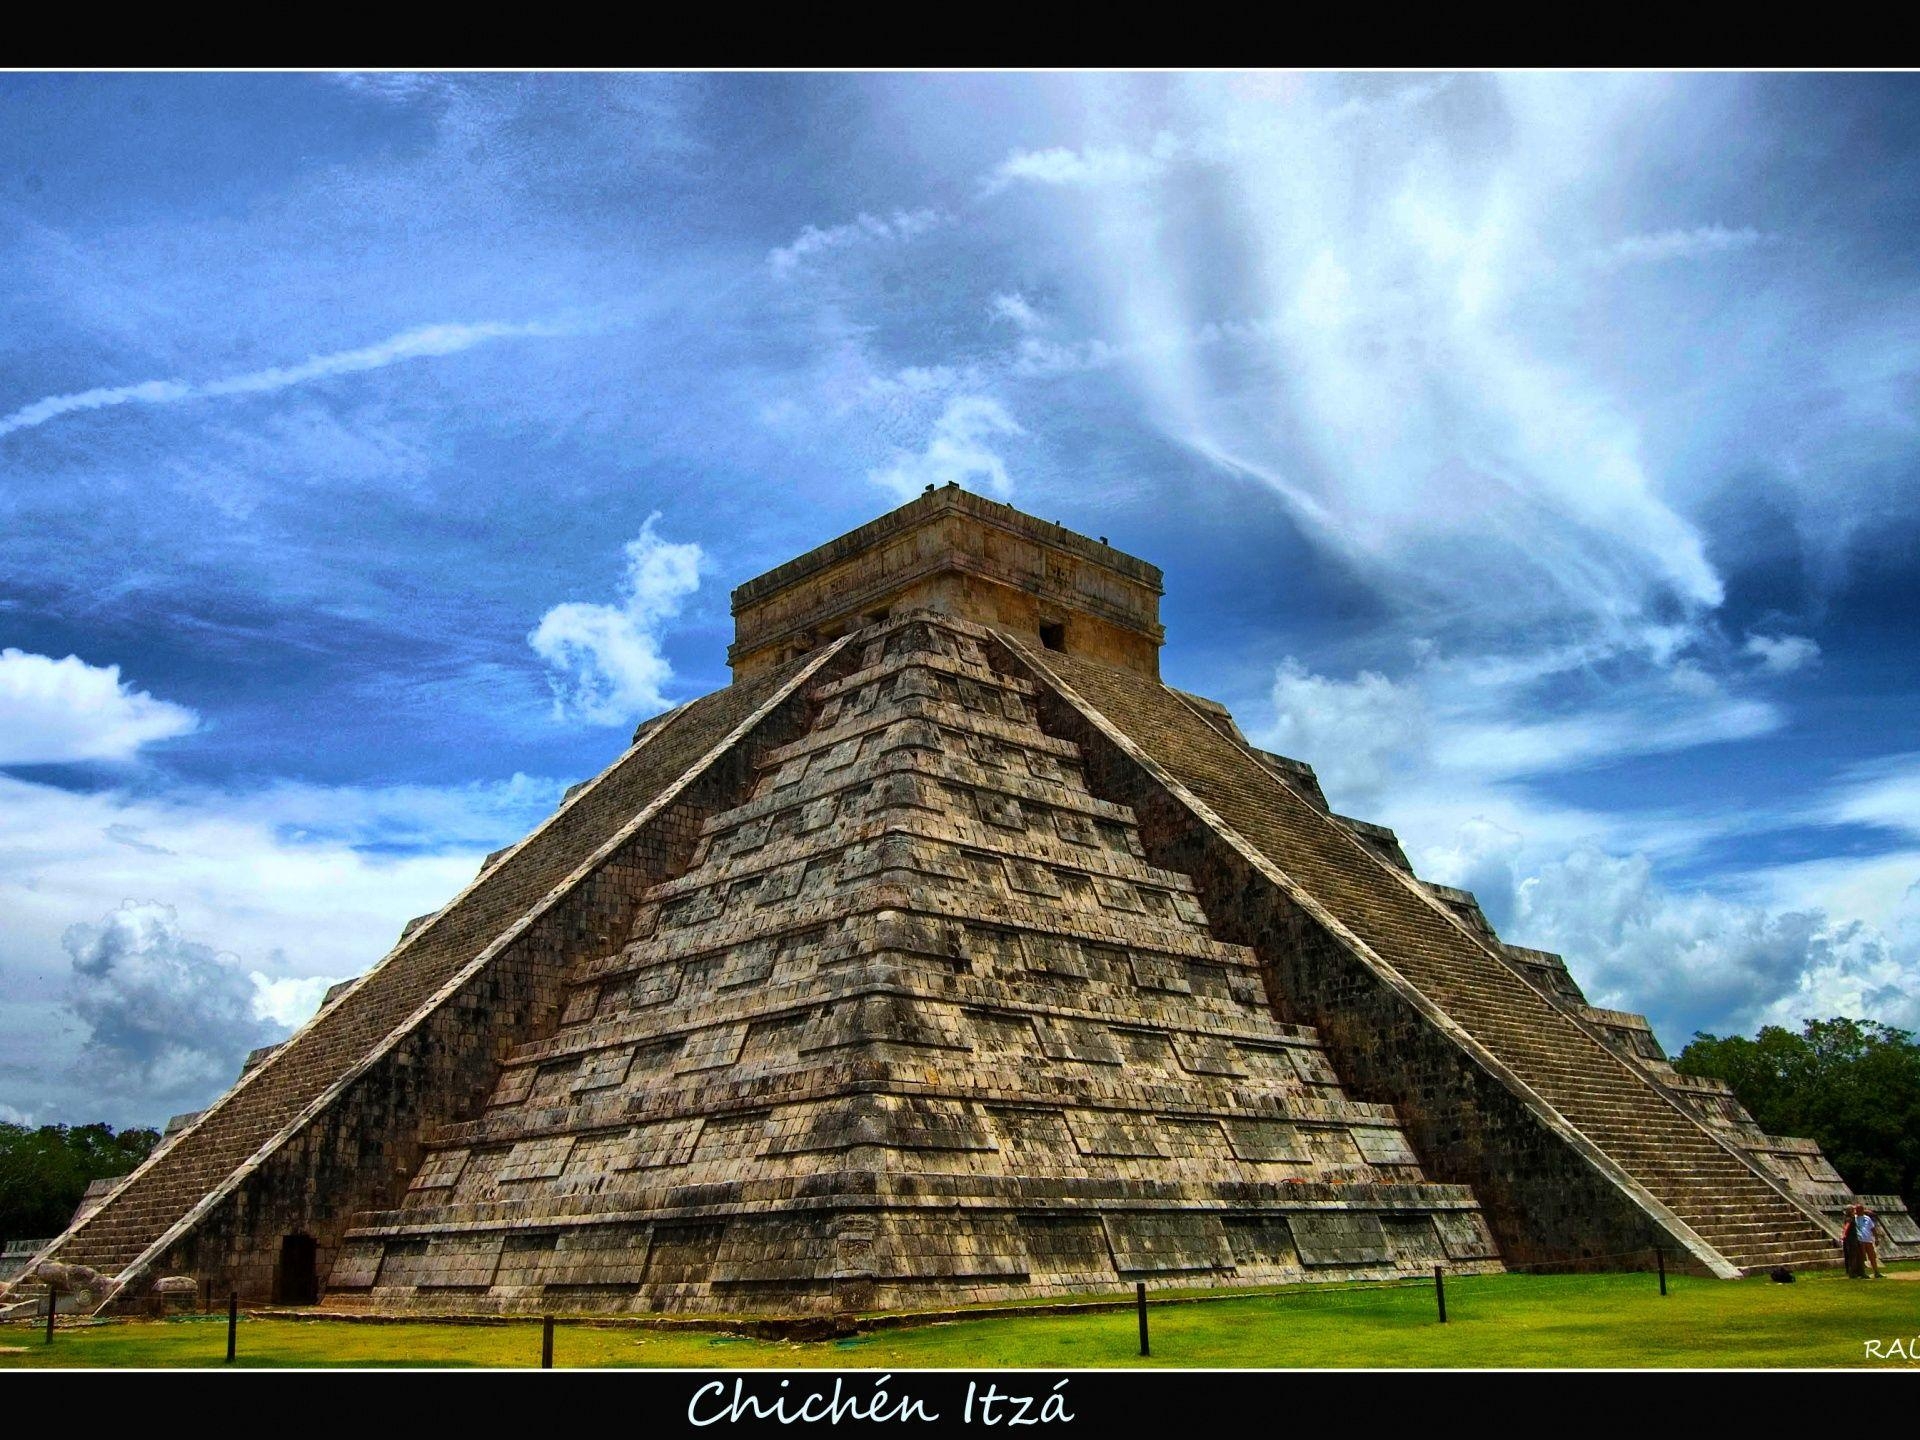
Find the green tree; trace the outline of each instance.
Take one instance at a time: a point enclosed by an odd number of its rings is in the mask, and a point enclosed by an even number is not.
[[[49,1237],[63,1231],[88,1184],[94,1179],[124,1174],[136,1167],[160,1140],[157,1130],[136,1128],[116,1132],[106,1124],[42,1126],[36,1129],[0,1122],[0,1241]]]
[[[1863,1193],[1899,1193],[1913,1207],[1920,1184],[1920,1047],[1911,1033],[1872,1021],[1836,1018],[1806,1021],[1799,1034],[1778,1026],[1763,1027],[1753,1039],[1698,1033],[1674,1061],[1682,1073],[1723,1078],[1765,1132],[1813,1138],[1853,1189]]]

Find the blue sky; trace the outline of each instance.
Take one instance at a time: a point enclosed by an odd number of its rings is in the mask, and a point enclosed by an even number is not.
[[[1920,1024],[1920,744],[1917,698],[1920,85],[1907,76],[1222,74],[1195,75],[8,75],[0,78],[0,896],[0,1117],[151,1123],[218,1094],[248,1047],[277,1037],[559,800],[618,753],[635,719],[724,683],[730,586],[949,478],[1117,544],[1165,568],[1168,681],[1225,700],[1255,739],[1315,764],[1337,809],[1396,826],[1423,875],[1475,889],[1508,939],[1563,951],[1595,1003],[1649,1011],[1667,1041],[1838,1012]]]

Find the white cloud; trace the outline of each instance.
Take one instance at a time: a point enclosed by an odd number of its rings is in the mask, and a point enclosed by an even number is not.
[[[1024,377],[1040,377],[1103,370],[1111,367],[1134,354],[1097,337],[1080,341],[1061,342],[1035,335],[1022,336],[1009,368],[1014,374]]]
[[[1920,929],[1910,926],[1890,936],[1864,921],[1834,922],[1823,917],[1808,958],[1791,992],[1773,999],[1761,1016],[1761,1022],[1798,1029],[1805,1020],[1841,1016],[1876,1019],[1909,1030],[1920,1029]]]
[[[877,216],[863,212],[853,221],[826,228],[808,224],[788,245],[772,249],[768,255],[768,263],[777,278],[788,279],[803,266],[833,252],[860,246],[900,243],[914,238],[944,223],[948,216],[930,207],[914,211],[897,210],[890,215]]]
[[[138,1093],[158,1103],[179,1104],[213,1093],[233,1079],[247,1051],[277,1038],[279,1031],[255,1011],[256,987],[236,957],[182,934],[175,909],[160,902],[127,900],[96,922],[70,926],[61,940],[71,960],[70,1007],[88,1032],[77,1062],[87,1081],[104,1090]]]
[[[1429,739],[1425,702],[1417,686],[1398,684],[1375,672],[1364,672],[1352,681],[1338,681],[1309,672],[1291,656],[1277,668],[1271,694],[1276,719],[1262,738],[1267,748],[1311,764],[1336,808],[1365,804],[1377,797],[1394,777],[1424,763]]]
[[[48,396],[21,407],[0,418],[0,437],[40,425],[67,414],[132,404],[161,405],[206,398],[266,393],[340,375],[368,371],[415,359],[451,355],[497,339],[571,334],[569,327],[554,323],[477,322],[433,324],[405,331],[370,346],[316,356],[298,364],[243,373],[204,382],[161,379]]]
[[[1044,187],[1087,189],[1130,186],[1162,177],[1178,166],[1273,160],[1304,135],[1312,144],[1341,144],[1342,131],[1408,125],[1411,114],[1452,88],[1459,76],[1438,76],[1373,95],[1350,94],[1309,114],[1296,111],[1275,125],[1260,117],[1270,105],[1296,100],[1299,88],[1292,77],[1241,76],[1213,90],[1241,109],[1245,124],[1230,128],[1200,122],[1184,134],[1160,128],[1144,146],[1123,141],[1015,150],[981,179],[979,190],[989,196],[1019,182]]]
[[[327,990],[344,977],[328,976],[294,977],[273,977],[256,970],[248,972],[253,988],[253,1009],[258,1016],[289,1034],[317,1012]]]
[[[1021,436],[1026,433],[997,401],[980,395],[963,395],[950,400],[934,424],[926,447],[917,454],[896,450],[891,465],[869,472],[870,480],[908,500],[930,486],[940,486],[952,482],[979,489],[977,482],[1002,499],[1011,493],[1012,481],[1004,459],[987,443],[996,436]]]
[[[242,793],[184,787],[141,796],[111,789],[77,793],[0,774],[0,995],[0,1094],[45,1119],[156,1123],[177,1110],[202,1106],[232,1080],[248,1041],[265,1044],[302,1019],[332,978],[361,974],[393,946],[406,919],[439,908],[475,877],[482,855],[524,835],[558,803],[563,782],[527,778],[442,789],[409,786],[375,789],[280,784]],[[219,1022],[209,1030],[156,999],[151,1020],[141,1015],[137,996],[177,974],[185,1004],[207,1004]],[[74,1009],[73,948],[102,972],[78,983],[94,1029]],[[73,1068],[91,1034],[103,1069]],[[106,1072],[143,1066],[146,1080],[111,1082]]]
[[[1671,753],[1706,744],[1753,738],[1775,731],[1784,720],[1778,707],[1765,702],[1682,688],[1690,703],[1661,705],[1652,695],[1626,704],[1542,720],[1456,718],[1434,745],[1439,764],[1461,774],[1513,777],[1579,768],[1637,755]],[[1683,672],[1697,685],[1698,671]]]
[[[1088,123],[1107,127],[1095,143],[1018,152],[992,173],[992,184],[1029,183],[1057,190],[1055,243],[1069,248],[1094,286],[1103,353],[1033,352],[1018,373],[1051,373],[1121,360],[1150,420],[1171,439],[1220,467],[1225,485],[1250,479],[1272,490],[1308,532],[1394,607],[1487,635],[1584,634],[1615,648],[1634,644],[1650,615],[1672,615],[1689,628],[1723,599],[1722,580],[1612,371],[1567,342],[1593,303],[1591,269],[1569,281],[1557,257],[1586,250],[1606,213],[1591,181],[1594,145],[1643,116],[1649,82],[1480,77],[1387,90],[1350,77],[1291,76],[1268,80],[1197,78],[1170,86],[1147,131],[1127,130],[1130,86],[1094,77],[1083,82]],[[1209,329],[1225,308],[1248,323]],[[1150,191],[1122,181],[1162,176]],[[1444,100],[1449,124],[1428,117]]]
[[[1920,849],[1909,846],[1870,857],[1845,855],[1762,868],[1733,877],[1733,890],[1746,900],[1774,909],[1820,909],[1849,920],[1858,920],[1886,933],[1910,934],[1913,944],[1920,944]]]
[[[1920,759],[1898,756],[1855,768],[1817,805],[1786,799],[1775,809],[1583,811],[1525,792],[1495,773],[1433,768],[1386,792],[1373,818],[1395,826],[1420,875],[1475,891],[1506,939],[1563,953],[1595,1004],[1649,1013],[1665,1041],[1679,1047],[1697,1027],[1728,1033],[1842,1013],[1911,1027],[1920,1022],[1920,850],[1844,856],[1743,870],[1720,865],[1711,887],[1664,882],[1662,865],[1697,861],[1708,844],[1783,826],[1871,824],[1920,837]]]
[[[1697,700],[1712,702],[1725,699],[1725,691],[1720,681],[1696,660],[1685,659],[1676,661],[1668,668],[1666,677],[1669,685],[1677,692]]]
[[[1820,807],[1822,819],[1831,824],[1865,824],[1905,831],[1909,835],[1920,836],[1920,753],[1906,753],[1884,757],[1852,767],[1844,775],[1834,793]]]
[[[1407,677],[1396,680],[1371,670],[1345,681],[1311,672],[1291,656],[1276,668],[1270,694],[1274,718],[1262,743],[1314,765],[1335,806],[1366,804],[1385,794],[1391,784],[1417,780],[1466,793],[1544,773],[1560,773],[1639,755],[1667,753],[1770,733],[1784,721],[1777,705],[1728,693],[1716,680],[1691,665],[1644,666],[1636,679],[1616,681],[1587,705],[1560,704],[1559,713],[1543,716],[1529,701],[1538,685],[1577,664],[1573,652],[1553,657],[1537,653],[1520,666],[1444,660],[1427,648]]]
[[[1676,888],[1661,878],[1661,865],[1695,860],[1710,842],[1786,824],[1872,824],[1920,835],[1920,760],[1907,755],[1853,768],[1817,807],[1783,801],[1778,809],[1586,811],[1531,791],[1525,779],[1625,756],[1675,750],[1766,730],[1779,722],[1775,709],[1728,694],[1709,675],[1658,671],[1588,707],[1545,719],[1522,720],[1531,686],[1578,663],[1576,652],[1520,665],[1448,662],[1426,648],[1402,680],[1368,671],[1349,681],[1317,675],[1290,658],[1277,669],[1273,685],[1274,724],[1259,741],[1315,766],[1334,809],[1393,826],[1420,876],[1473,891],[1506,940],[1563,953],[1595,1004],[1645,1012],[1676,1048],[1698,1027],[1730,1032],[1844,1012],[1909,1025],[1920,1015],[1920,853],[1838,859],[1743,873],[1722,867],[1717,890]]]
[[[0,765],[15,765],[129,760],[144,746],[193,732],[200,722],[192,710],[154,697],[121,680],[118,665],[93,666],[72,655],[59,660],[10,648],[0,652]]]
[[[282,843],[302,845],[343,844],[375,847],[394,854],[498,845],[501,834],[524,829],[528,821],[557,806],[566,783],[561,780],[517,773],[504,780],[451,785],[325,786],[283,781],[240,793],[185,791],[181,802],[212,809],[228,819],[270,829]],[[137,835],[146,840],[166,832],[164,826],[125,824],[117,827],[116,839]]]
[[[1160,177],[1186,149],[1179,138],[1162,131],[1144,151],[1121,145],[1092,145],[1081,148],[1056,147],[1012,152],[983,179],[982,194],[992,194],[1018,183],[1055,187],[1098,187],[1135,184]]]
[[[978,367],[945,365],[910,365],[884,373],[865,371],[854,393],[861,403],[913,406],[938,398],[960,388],[978,383],[982,377]]]
[[[1740,652],[1757,660],[1764,671],[1771,674],[1785,674],[1804,668],[1817,660],[1821,653],[1819,645],[1809,637],[1790,635],[1770,636],[1756,633],[1748,636]]]
[[[1262,320],[1209,320],[1187,329],[1172,329],[1149,334],[1141,331],[1122,344],[1097,335],[1076,340],[1057,340],[1031,333],[1023,334],[1004,367],[1015,376],[1030,378],[1104,370],[1127,362],[1137,365],[1191,365],[1199,353],[1213,348],[1257,345],[1272,334],[1273,326]]]
[[[1757,814],[1748,807],[1588,811],[1534,792],[1519,778],[1535,770],[1559,772],[1590,759],[1678,743],[1673,726],[1662,720],[1633,735],[1630,708],[1564,725],[1474,723],[1462,734],[1459,696],[1446,687],[1458,678],[1435,666],[1404,680],[1326,681],[1293,667],[1277,676],[1276,702],[1297,718],[1280,749],[1317,766],[1335,809],[1393,826],[1421,877],[1473,891],[1506,940],[1562,953],[1594,1004],[1648,1013],[1672,1050],[1698,1029],[1748,1033],[1758,1025],[1845,1013],[1912,1027],[1920,1012],[1920,852],[1832,859],[1743,872],[1722,867],[1712,890],[1663,881],[1662,866],[1694,862],[1710,843],[1777,825],[1871,823],[1920,832],[1920,766],[1891,762],[1856,769],[1818,808],[1784,803],[1777,813]]]
[[[1483,804],[1467,808],[1438,824],[1414,824],[1401,836],[1403,849],[1421,878],[1473,892],[1488,916],[1504,919],[1512,914],[1516,871],[1531,848],[1532,816],[1521,820],[1528,831],[1512,828],[1516,817],[1509,811],[1501,811],[1498,820],[1487,814],[1489,807]],[[1416,830],[1426,843],[1416,839]]]
[[[551,677],[557,718],[575,717],[593,724],[623,724],[668,707],[662,691],[673,672],[660,647],[662,623],[678,614],[684,599],[697,589],[704,553],[698,543],[668,543],[653,532],[658,512],[648,517],[639,536],[625,545],[627,568],[624,599],[616,606],[567,601],[548,610],[529,638],[529,644],[557,674]]]
[[[1848,1013],[1910,1027],[1920,1021],[1920,947],[1859,921],[1835,921],[1822,909],[1778,912],[1705,893],[1680,894],[1660,884],[1645,856],[1613,856],[1585,846],[1519,883],[1513,931],[1526,943],[1565,954],[1593,1004],[1652,1014],[1675,1049],[1698,1027],[1748,1033],[1762,1023],[1797,1025],[1801,1019]]]
[[[440,74],[387,70],[333,72],[325,77],[332,82],[353,91],[396,104],[406,104],[422,98],[443,98],[452,90],[455,77]]]
[[[1024,296],[1016,292],[1008,293],[999,293],[992,297],[989,307],[989,320],[996,322],[1008,323],[1023,331],[1030,331],[1041,327],[1046,321]]]
[[[1691,228],[1679,228],[1625,237],[1600,251],[1596,258],[1603,264],[1657,263],[1677,259],[1693,259],[1750,249],[1772,243],[1774,238],[1750,227],[1730,228],[1715,223]]]

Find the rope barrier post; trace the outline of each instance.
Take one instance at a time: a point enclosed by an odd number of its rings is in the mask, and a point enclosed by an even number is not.
[[[211,1276],[203,1277],[202,1286],[203,1314],[212,1314],[211,1297]]]
[[[235,1362],[237,1342],[237,1291],[230,1291],[227,1332],[227,1344],[225,1362],[230,1364]]]
[[[1667,1278],[1664,1251],[1664,1246],[1656,1244],[1656,1250],[1657,1264],[1659,1280],[1659,1292],[1664,1298],[1668,1293]]]
[[[1438,1323],[1447,1324],[1447,1312],[1444,1285],[1443,1266],[1436,1263],[1433,1268],[1438,1315]]]
[[[542,1338],[541,1369],[553,1369],[554,1317],[546,1314],[543,1318]]]
[[[1144,1282],[1136,1282],[1136,1293],[1140,1355],[1145,1357],[1150,1355],[1147,1303]]]
[[[51,1345],[54,1339],[55,1319],[57,1300],[57,1294],[53,1285],[49,1283],[48,1287],[45,1343]]]

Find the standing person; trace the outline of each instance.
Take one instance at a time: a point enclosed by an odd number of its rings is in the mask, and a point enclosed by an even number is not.
[[[1847,1278],[1866,1278],[1859,1233],[1856,1226],[1857,1212],[1861,1207],[1857,1203],[1847,1211],[1843,1229],[1842,1246],[1844,1267]]]
[[[1877,1217],[1862,1203],[1856,1203],[1853,1208],[1853,1228],[1858,1238],[1862,1258],[1864,1262],[1871,1265],[1872,1277],[1876,1279],[1883,1278],[1878,1261],[1877,1248]]]

